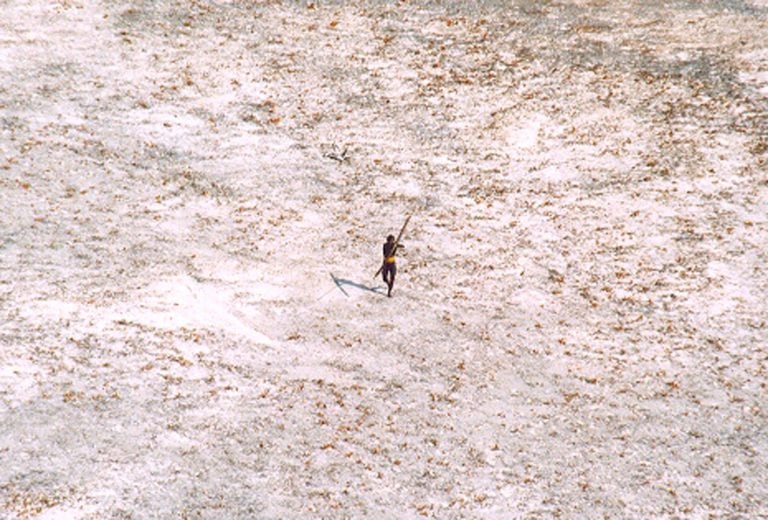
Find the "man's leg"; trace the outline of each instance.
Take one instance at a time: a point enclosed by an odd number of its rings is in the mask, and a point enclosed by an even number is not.
[[[392,263],[389,267],[389,271],[390,277],[389,275],[388,290],[388,296],[391,296],[391,293],[394,285],[396,273],[396,264]]]

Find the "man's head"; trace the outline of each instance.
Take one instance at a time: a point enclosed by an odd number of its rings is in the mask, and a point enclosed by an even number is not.
[[[390,234],[390,235],[387,236],[387,242],[394,242],[395,238],[394,236]]]

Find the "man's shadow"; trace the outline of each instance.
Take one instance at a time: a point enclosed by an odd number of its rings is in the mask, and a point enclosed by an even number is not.
[[[336,277],[332,272],[330,274],[333,280],[336,285],[342,292],[345,296],[349,297],[348,293],[344,287],[347,286],[353,287],[362,290],[375,293],[376,294],[384,295],[384,288],[379,286],[380,287],[371,287],[349,280]]]

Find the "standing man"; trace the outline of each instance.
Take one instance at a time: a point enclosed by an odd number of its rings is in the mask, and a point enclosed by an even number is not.
[[[387,296],[390,298],[396,275],[396,270],[395,255],[398,250],[404,247],[402,244],[396,243],[394,235],[389,235],[386,242],[383,246],[383,257],[382,276],[384,281],[388,287],[388,292]]]

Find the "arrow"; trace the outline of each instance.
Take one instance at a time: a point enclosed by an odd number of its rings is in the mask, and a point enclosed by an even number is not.
[[[411,215],[408,215],[395,241],[395,244],[392,250],[393,257],[397,250],[397,248],[405,230],[411,218]],[[382,272],[384,264],[382,262],[382,266],[378,270],[374,276],[374,278],[378,277],[381,272]]]

